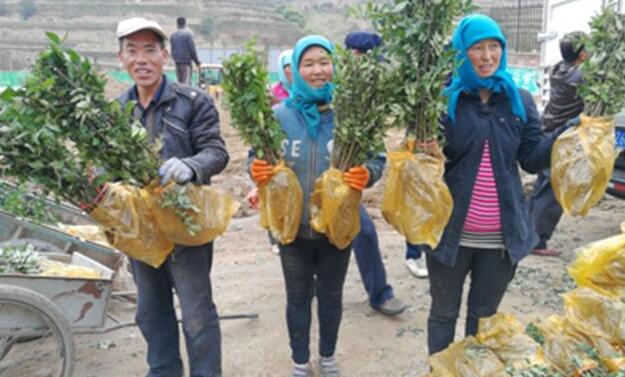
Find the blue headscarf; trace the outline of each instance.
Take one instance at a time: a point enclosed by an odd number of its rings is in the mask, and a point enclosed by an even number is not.
[[[295,45],[292,58],[291,66],[293,81],[290,90],[290,97],[286,100],[286,104],[294,107],[302,116],[307,126],[308,132],[311,137],[316,139],[321,121],[321,115],[318,109],[318,104],[329,104],[332,100],[332,93],[335,85],[327,81],[321,88],[314,88],[309,85],[299,73],[299,64],[305,50],[312,46],[318,46],[324,48],[332,56],[335,47],[329,40],[324,37],[316,35],[310,35],[300,39]]]
[[[280,53],[279,58],[279,68],[278,70],[279,80],[286,91],[290,91],[291,83],[286,76],[284,70],[285,66],[290,65],[291,63],[293,51],[292,49],[288,49],[290,50],[285,50]]]
[[[454,32],[452,39],[452,47],[458,52],[457,61],[460,65],[454,73],[453,79],[449,87],[444,91],[448,98],[448,116],[455,121],[457,103],[461,92],[477,93],[479,89],[487,89],[493,92],[505,92],[512,104],[512,111],[525,122],[527,119],[525,109],[522,102],[520,93],[511,76],[507,71],[507,59],[506,40],[497,23],[489,17],[481,14],[473,14],[463,18]],[[497,39],[502,45],[502,54],[499,67],[494,74],[486,78],[479,77],[468,57],[467,52],[472,45],[484,39]]]

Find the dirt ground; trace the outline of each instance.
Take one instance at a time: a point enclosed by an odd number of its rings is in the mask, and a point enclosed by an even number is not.
[[[278,257],[271,252],[266,233],[258,224],[258,216],[245,207],[237,215],[225,235],[216,241],[212,275],[214,296],[220,315],[258,313],[259,319],[230,320],[222,322],[223,354],[223,372],[226,377],[273,377],[288,375],[291,366],[285,317],[285,291]],[[426,334],[426,320],[430,301],[427,281],[412,277],[404,265],[405,244],[402,237],[381,218],[378,207],[383,181],[367,193],[366,202],[377,226],[389,282],[394,288],[395,294],[409,305],[408,311],[395,318],[386,317],[370,309],[355,261],[352,257],[344,290],[344,311],[337,352],[337,358],[344,377],[395,377],[422,376],[427,369]],[[543,317],[561,310],[560,294],[574,286],[566,274],[566,267],[572,259],[576,248],[590,242],[618,233],[625,209],[625,202],[608,196],[585,218],[579,219],[564,217],[550,245],[564,252],[558,257],[529,257],[523,260],[501,306],[501,310],[518,315],[524,323],[534,317]],[[137,327],[132,327],[100,335],[76,335],[77,359],[75,377],[138,377],[146,374],[146,347]],[[241,200],[252,184],[244,172],[247,147],[242,145],[222,110],[222,131],[232,158],[228,169],[214,180],[217,186],[227,188]],[[127,302],[112,300],[109,312],[124,322],[134,319],[134,306]],[[313,363],[317,360],[318,329],[314,315],[311,344]],[[458,321],[457,340],[463,331],[463,323]],[[391,144],[400,138],[397,132],[388,138]]]

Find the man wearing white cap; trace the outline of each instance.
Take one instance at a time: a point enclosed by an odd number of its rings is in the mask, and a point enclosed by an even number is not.
[[[158,23],[142,18],[132,18],[119,22],[117,32],[119,43],[119,58],[135,83],[117,99],[124,106],[130,102],[136,102],[133,113],[149,132],[152,141],[160,140],[162,144],[161,156],[165,161],[159,169],[162,186],[172,180],[179,184],[209,184],[211,177],[224,169],[229,157],[219,131],[219,115],[210,97],[194,88],[168,80],[162,72],[169,53],[165,47],[166,36]],[[136,321],[148,345],[147,360],[149,367],[148,377],[182,377],[183,367],[179,349],[179,337],[177,319],[173,301],[172,287],[176,291],[182,313],[182,326],[186,343],[191,377],[221,377],[221,339],[218,315],[212,297],[210,270],[212,262],[213,244],[192,247],[176,245],[173,252],[160,268],[154,268],[136,260],[132,260],[133,273],[138,293]]]

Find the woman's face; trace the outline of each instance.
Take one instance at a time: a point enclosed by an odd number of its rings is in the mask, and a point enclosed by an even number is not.
[[[502,53],[502,47],[499,41],[495,39],[485,39],[476,43],[469,48],[467,53],[470,61],[477,75],[482,78],[487,78],[496,72],[500,64]]]
[[[323,47],[313,46],[306,50],[300,60],[299,67],[299,73],[310,86],[314,88],[320,88],[326,83],[331,81],[333,76],[333,66],[332,61],[328,53]]]
[[[292,83],[292,73],[291,66],[292,65],[288,64],[283,67],[283,69],[284,73],[289,83]]]

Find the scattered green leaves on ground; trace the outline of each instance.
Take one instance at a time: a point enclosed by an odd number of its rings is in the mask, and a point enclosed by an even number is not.
[[[396,127],[407,127],[407,133],[413,135],[418,142],[426,142],[437,138],[439,131],[439,118],[446,110],[447,99],[442,94],[446,81],[454,68],[455,52],[447,47],[454,27],[454,21],[471,10],[471,0],[392,0],[387,2],[368,2],[366,13],[374,28],[381,33],[385,46],[384,50],[385,58],[390,59],[395,68],[393,81],[396,86],[393,94],[395,105],[392,114]]]
[[[268,73],[260,54],[255,48],[255,42],[252,40],[246,44],[244,52],[233,55],[223,62],[224,72],[223,87],[227,105],[230,111],[233,127],[237,129],[244,141],[249,144],[259,158],[274,164],[279,160],[282,140],[286,137],[274,116],[272,111],[268,94]]]
[[[579,90],[585,103],[585,114],[591,116],[612,116],[620,112],[625,106],[625,14],[620,14],[615,10],[616,6],[613,2],[610,6],[606,6],[603,11],[594,17],[590,23],[591,33],[585,44],[585,49],[590,55],[589,59],[583,63],[582,67],[584,78],[584,83]]]
[[[355,55],[351,51],[337,47],[334,64],[335,68],[336,86],[334,93],[333,104],[335,116],[334,142],[332,156],[332,165],[342,171],[362,164],[375,153],[384,151],[384,136],[391,123],[387,120],[390,112],[390,90],[388,76],[388,67],[381,59],[380,51],[373,50],[361,55]]]

